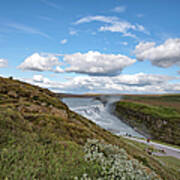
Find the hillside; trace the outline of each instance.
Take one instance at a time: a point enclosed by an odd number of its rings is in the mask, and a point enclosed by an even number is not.
[[[115,114],[118,116],[127,123],[132,126],[135,127],[141,132],[154,139],[173,144],[178,145],[180,145],[180,97],[179,93],[174,95],[128,95],[124,96],[123,100],[120,101],[116,103]]]
[[[172,170],[168,167],[163,165],[162,161],[155,157],[150,156],[140,148],[128,142],[124,139],[116,136],[99,127],[92,122],[69,110],[69,108],[57,98],[57,95],[45,89],[15,80],[0,77],[0,171],[1,169],[0,179],[10,179],[14,180],[29,179],[74,179],[74,177],[81,177],[86,173],[90,177],[95,179],[101,176],[103,171],[100,162],[95,160],[88,162],[85,158],[84,146],[88,139],[97,139],[102,141],[106,144],[117,145],[112,149],[108,150],[109,146],[104,148],[98,144],[97,147],[102,151],[100,155],[104,154],[107,159],[111,154],[115,154],[120,152],[127,158],[123,159],[123,163],[127,164],[136,160],[143,164],[137,166],[142,174],[149,174],[155,171],[159,178],[166,179],[178,179],[179,177],[177,172]],[[123,148],[123,153],[117,149],[119,148]],[[110,167],[109,165],[107,171],[109,172]],[[106,155],[107,149],[109,153]]]

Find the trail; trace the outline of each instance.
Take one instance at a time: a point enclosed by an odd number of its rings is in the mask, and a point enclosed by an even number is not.
[[[153,146],[157,149],[163,150],[166,152],[164,153],[158,153],[160,152],[156,153],[152,153],[155,155],[160,156],[172,156],[176,158],[180,159],[180,149],[176,148],[166,145],[161,144],[154,142],[150,141],[152,142],[147,143],[147,141],[145,140],[132,137],[122,136],[125,138],[133,140],[138,142],[143,143],[150,146]]]

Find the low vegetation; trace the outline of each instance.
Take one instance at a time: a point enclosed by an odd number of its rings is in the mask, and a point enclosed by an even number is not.
[[[99,177],[103,166],[96,161],[88,161],[84,158],[86,153],[83,147],[87,141],[87,139],[96,139],[104,142],[104,144],[110,144],[115,145],[119,148],[123,148],[127,153],[128,159],[134,161],[134,159],[138,160],[147,169],[149,174],[155,172],[159,178],[177,180],[178,178],[172,170],[169,174],[167,167],[137,147],[127,143],[125,139],[113,135],[87,119],[69,110],[69,108],[57,98],[57,95],[45,89],[15,80],[0,77],[0,179],[16,180],[27,179],[74,179],[75,177],[80,178],[87,174],[89,178]]]
[[[172,95],[162,96],[158,95],[160,96],[126,96],[123,100],[116,103],[115,114],[121,118],[124,121],[134,127],[135,127],[141,132],[154,139],[162,141],[168,143],[178,145],[180,145],[180,113],[178,109],[179,109],[180,105],[180,95]],[[179,104],[178,108],[175,104]],[[173,106],[174,101],[175,105]]]
[[[127,143],[132,146],[136,146],[135,147],[144,151],[147,151],[145,150],[150,149],[152,153],[153,152],[159,152],[163,155],[159,156],[154,156],[153,154],[153,158],[154,158],[161,164],[165,167],[166,167],[166,170],[168,174],[169,174],[173,173],[176,178],[179,179],[180,171],[180,159],[174,158],[176,157],[172,157],[166,156],[164,153],[164,157],[162,151],[158,151],[160,150],[154,148],[153,146],[148,146],[150,145],[140,143],[129,139],[127,139],[126,142]],[[144,158],[140,159],[146,164],[146,159]],[[138,157],[139,159],[142,157]]]
[[[85,158],[87,161],[96,163],[100,165],[101,169],[101,170],[97,179],[102,179],[106,180],[113,179],[124,179],[141,180],[139,179],[148,180],[156,180],[160,179],[157,175],[157,174],[153,172],[149,172],[149,169],[141,164],[140,162],[134,159],[131,159],[127,153],[122,147],[121,150],[118,146],[109,144],[104,144],[104,143],[97,140],[88,140],[88,141],[85,146],[85,150],[86,154],[85,153]],[[84,179],[88,179],[88,175],[86,174],[82,176],[87,178]]]

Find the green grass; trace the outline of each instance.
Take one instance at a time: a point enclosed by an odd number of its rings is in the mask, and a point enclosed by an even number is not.
[[[157,106],[168,107],[168,108],[172,108],[176,109],[180,114],[180,94],[166,94],[162,95],[126,95],[122,97],[124,98],[122,99],[127,100],[131,102],[141,102],[145,104]]]
[[[176,109],[159,106],[157,106],[147,105],[142,103],[128,102],[119,102],[118,104],[117,102],[117,106],[119,104],[124,107],[136,111],[149,115],[160,118],[180,118],[180,113],[175,110]]]
[[[25,142],[13,142],[12,139],[7,143],[5,147],[1,149],[0,162],[0,167],[1,171],[0,175],[0,179],[4,179],[6,178],[15,180],[27,178],[25,179],[71,179],[76,176],[81,177],[84,173],[88,173],[90,177],[98,175],[100,167],[95,163],[87,163],[84,159],[84,153],[82,148],[76,144],[72,142],[65,141],[64,143],[60,142],[52,142],[45,139],[38,139],[38,136],[37,139],[26,139]]]
[[[161,156],[156,158],[159,159],[160,162],[164,164],[163,165],[167,167],[168,171],[168,173],[174,172],[172,173],[176,174],[178,180],[179,177],[180,179],[180,159],[179,159],[172,157],[165,156]]]
[[[95,139],[102,140],[106,143],[116,145],[121,148],[123,148],[127,151],[129,158],[133,159],[133,158],[137,159],[152,170],[158,174],[164,179],[171,179],[177,180],[176,176],[174,176],[173,172],[167,174],[167,170],[158,160],[154,159],[137,147],[127,143],[123,138],[113,135],[95,124],[91,121],[69,110],[69,109],[65,104],[60,101],[57,95],[45,89],[15,80],[8,79],[0,77],[0,171],[0,179],[20,180],[25,179],[70,179],[75,176],[81,177],[85,172],[91,177],[97,177],[101,170],[101,167],[96,163],[87,163],[84,159],[84,154],[83,147],[87,140],[88,139]]]

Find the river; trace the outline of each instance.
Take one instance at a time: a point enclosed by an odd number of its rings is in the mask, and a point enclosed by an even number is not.
[[[96,99],[94,98],[64,98],[62,99],[65,104],[73,111],[91,120],[101,127],[117,135],[122,135],[129,134],[136,137],[143,137],[142,135],[137,132],[132,128],[123,122],[111,113],[112,103],[119,100],[121,98],[119,97],[109,97],[105,99],[104,102]]]

